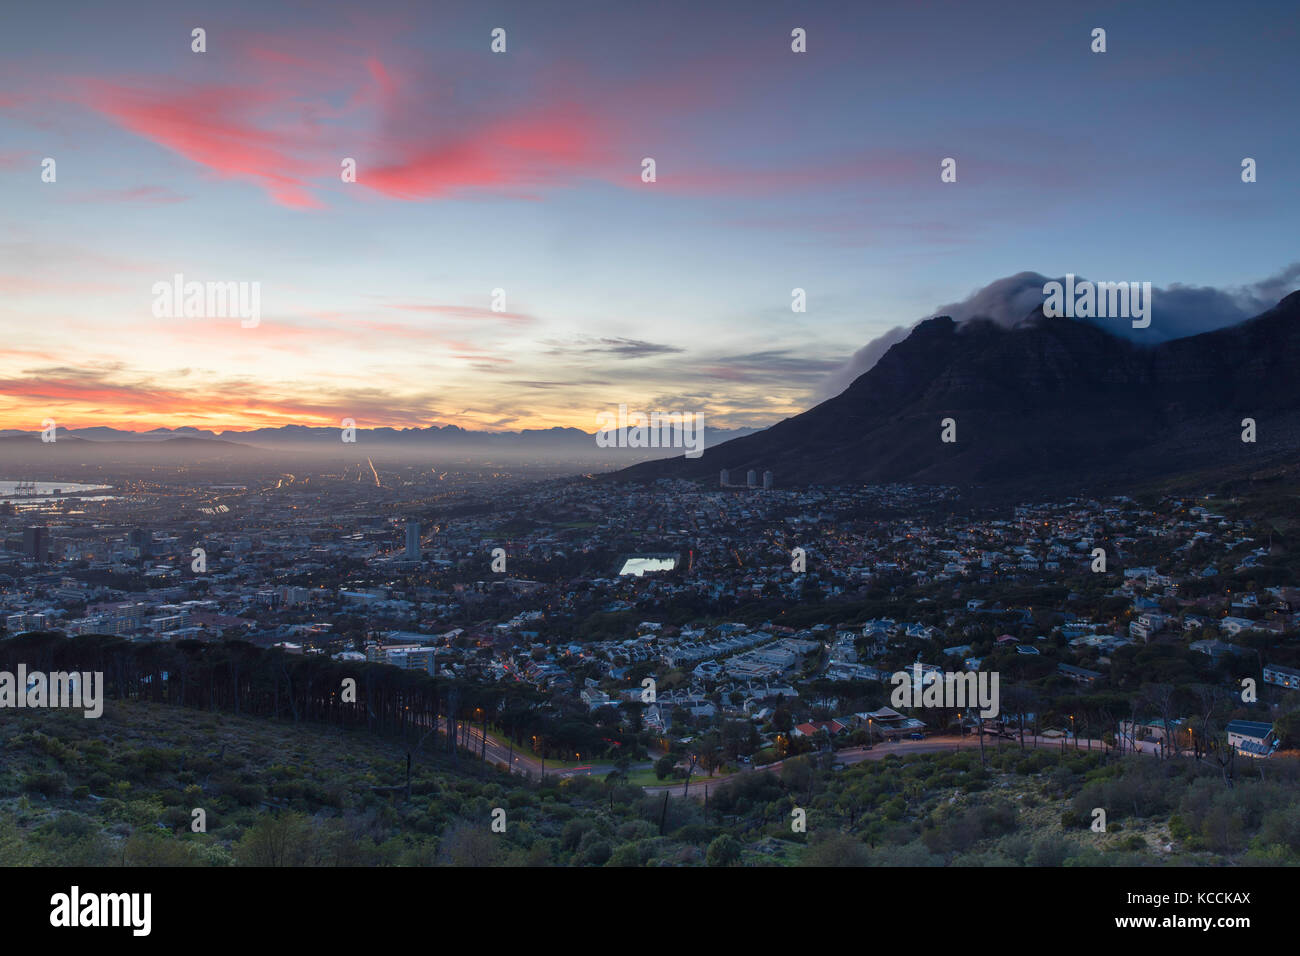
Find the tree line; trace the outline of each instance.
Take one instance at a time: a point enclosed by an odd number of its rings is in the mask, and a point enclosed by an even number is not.
[[[324,654],[298,654],[237,640],[142,643],[107,635],[65,636],[56,632],[32,632],[0,640],[0,668],[14,673],[21,662],[29,672],[86,671],[103,674],[103,697],[110,700],[143,700],[189,708],[296,722],[312,722],[412,739],[455,755],[467,751],[485,758],[487,731],[548,757],[594,756],[635,746],[635,738],[557,709],[545,694],[529,685],[476,683],[378,663],[336,660]],[[470,738],[472,726],[482,731]]]

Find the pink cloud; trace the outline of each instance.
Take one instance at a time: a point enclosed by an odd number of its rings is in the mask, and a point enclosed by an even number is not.
[[[51,412],[62,420],[135,426],[225,423],[244,430],[262,425],[303,424],[337,425],[342,417],[351,416],[363,425],[420,426],[447,416],[436,410],[435,395],[420,393],[404,395],[373,388],[346,390],[313,400],[314,387],[303,382],[277,385],[238,379],[208,380],[191,387],[158,387],[152,374],[124,372],[120,369],[55,367],[27,370],[22,375],[0,378],[0,427],[30,428]]]
[[[658,189],[697,194],[758,194],[876,179],[895,181],[913,169],[900,158],[877,154],[860,163],[791,159],[771,168],[749,168],[690,153],[688,127],[715,115],[724,120],[730,103],[754,96],[754,89],[735,80],[734,65],[714,58],[676,65],[672,75],[613,80],[593,76],[577,65],[552,61],[527,63],[508,82],[483,69],[482,55],[447,54],[433,67],[390,38],[373,40],[373,30],[362,30],[363,42],[350,33],[239,37],[230,44],[230,81],[205,84],[178,83],[165,78],[76,79],[72,98],[129,131],[176,153],[222,177],[255,183],[277,203],[295,209],[321,208],[321,190],[338,188],[341,158],[357,161],[357,185],[366,193],[395,200],[420,201],[480,193],[535,199],[545,191],[593,179],[627,188],[641,188],[640,164],[650,142],[657,144]]]
[[[307,191],[307,179],[319,168],[299,155],[292,137],[257,124],[255,115],[283,103],[278,93],[255,87],[217,86],[144,90],[125,86],[100,83],[83,90],[84,103],[120,125],[226,177],[249,179],[263,186],[277,203],[294,208],[319,208],[322,204]]]

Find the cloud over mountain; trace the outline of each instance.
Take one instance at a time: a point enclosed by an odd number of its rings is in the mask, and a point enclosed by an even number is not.
[[[1221,288],[1178,284],[1152,288],[1152,323],[1148,329],[1135,329],[1127,322],[1108,319],[1090,320],[1106,330],[1139,343],[1155,344],[1230,326],[1267,310],[1300,284],[1300,262],[1294,262],[1270,277],[1246,285]],[[1043,286],[1054,279],[1035,272],[1026,271],[994,280],[962,300],[942,306],[907,327],[896,326],[864,345],[846,362],[831,373],[817,391],[818,399],[837,395],[862,374],[871,369],[890,347],[906,338],[914,327],[931,316],[948,315],[959,324],[976,318],[989,319],[1006,328],[1016,324],[1044,301]],[[1076,275],[1076,283],[1090,277],[1095,281],[1138,281],[1124,276],[1088,277]],[[1064,283],[1064,275],[1054,280]]]

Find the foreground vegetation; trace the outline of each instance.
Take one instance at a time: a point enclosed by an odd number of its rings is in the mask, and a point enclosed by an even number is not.
[[[291,865],[999,865],[1300,864],[1300,760],[1275,759],[1238,773],[1232,787],[1208,763],[1003,748],[990,752],[986,769],[974,751],[889,757],[835,771],[814,755],[788,760],[778,771],[748,773],[712,789],[707,803],[646,794],[616,774],[529,784],[479,764],[417,749],[408,784],[405,747],[361,730],[238,717],[143,701],[110,701],[98,721],[65,711],[9,711],[0,722],[0,865],[160,866]],[[1093,832],[1094,807],[1106,810],[1107,832]],[[492,832],[493,811],[505,810],[505,833]],[[795,809],[806,811],[807,832],[794,832]],[[203,810],[206,832],[194,832],[195,809]]]

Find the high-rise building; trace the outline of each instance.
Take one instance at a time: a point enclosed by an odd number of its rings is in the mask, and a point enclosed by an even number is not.
[[[129,546],[138,549],[141,558],[146,558],[151,556],[152,551],[153,537],[152,532],[137,528],[129,533],[128,540]]]
[[[298,586],[287,586],[282,589],[281,601],[284,606],[289,607],[296,606],[308,603],[310,599],[310,593],[307,588]]]
[[[405,560],[418,562],[421,556],[420,545],[420,523],[415,520],[408,520],[405,527],[406,533]]]
[[[766,470],[763,475],[763,490],[772,490],[774,486],[774,476],[772,471]]]
[[[719,481],[720,487],[727,487],[730,483],[730,475],[728,469],[722,469],[720,472]]]
[[[757,472],[751,468],[747,473],[747,487],[754,488],[758,486]]]
[[[30,527],[23,530],[23,554],[40,562],[45,562],[49,546],[49,536],[47,527]]]

